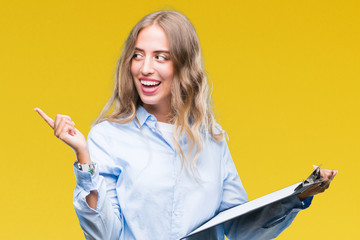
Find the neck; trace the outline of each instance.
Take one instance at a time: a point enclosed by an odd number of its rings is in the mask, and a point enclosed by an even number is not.
[[[171,110],[170,106],[166,108],[162,108],[155,105],[147,104],[143,104],[143,106],[148,112],[156,117],[157,121],[166,123],[170,123],[170,114]]]

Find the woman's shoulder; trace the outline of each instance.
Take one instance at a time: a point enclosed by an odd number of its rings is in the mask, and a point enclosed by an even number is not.
[[[214,151],[218,151],[222,152],[223,150],[221,149],[225,149],[227,145],[227,135],[226,133],[221,126],[217,123],[216,122],[212,128],[212,132],[208,131],[204,136],[205,144],[204,146],[213,150]]]
[[[212,129],[212,136],[211,136],[214,141],[220,143],[226,142],[227,136],[226,132],[225,131],[222,127],[221,125],[216,122],[215,123]]]
[[[213,129],[214,134],[218,134],[225,133],[224,129],[222,127],[219,123],[215,122]]]

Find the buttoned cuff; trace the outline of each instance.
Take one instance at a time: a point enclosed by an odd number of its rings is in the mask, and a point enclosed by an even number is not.
[[[76,180],[78,186],[88,193],[93,190],[97,190],[100,182],[100,178],[96,164],[95,167],[95,171],[94,175],[91,175],[91,173],[82,171],[78,169],[78,167],[76,161],[73,165],[74,172]]]
[[[302,207],[301,205],[301,209],[305,209],[309,207],[311,205],[313,198],[313,196],[306,198],[305,200],[301,201]]]

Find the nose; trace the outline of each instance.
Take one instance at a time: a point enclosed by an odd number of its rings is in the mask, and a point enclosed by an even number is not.
[[[150,75],[154,73],[154,68],[153,63],[154,65],[153,59],[150,57],[146,57],[143,62],[143,63],[141,67],[141,73],[146,76],[146,75]]]

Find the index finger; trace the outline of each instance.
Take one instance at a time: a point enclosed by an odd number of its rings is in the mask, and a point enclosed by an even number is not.
[[[38,108],[34,108],[34,109],[47,123],[50,127],[54,129],[54,120],[46,115],[42,110]]]

